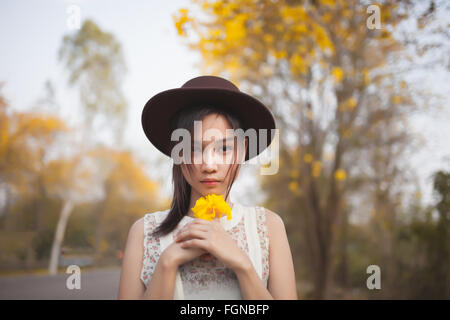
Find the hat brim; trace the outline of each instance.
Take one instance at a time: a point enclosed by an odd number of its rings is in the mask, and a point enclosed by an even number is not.
[[[250,128],[256,129],[257,148],[255,156],[259,155],[266,147],[270,145],[274,137],[272,130],[276,128],[275,120],[270,110],[262,103],[257,99],[243,92],[239,92],[217,88],[176,88],[160,92],[147,101],[144,107],[142,114],[142,124],[145,135],[156,148],[164,154],[171,158],[171,150],[169,150],[169,144],[171,136],[171,132],[169,126],[169,122],[171,118],[177,111],[186,107],[202,104],[211,104],[215,106],[219,106],[234,113],[243,123],[244,131]],[[267,129],[266,143],[264,149],[260,150],[260,133],[259,129]],[[248,149],[247,149],[245,161],[250,160]]]

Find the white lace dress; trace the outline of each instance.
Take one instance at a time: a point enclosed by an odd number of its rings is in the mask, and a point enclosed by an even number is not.
[[[174,299],[209,300],[242,299],[239,284],[235,273],[212,255],[212,259],[197,258],[187,262],[179,267],[175,282]],[[251,207],[242,205],[234,202],[232,209],[232,219],[228,221],[225,215],[220,218],[220,222],[225,229],[237,243],[238,247],[248,255],[258,275],[267,288],[269,273],[269,241],[267,232],[265,212],[263,207]],[[146,287],[149,283],[161,253],[173,242],[173,234],[195,218],[186,215],[171,233],[160,238],[152,236],[151,232],[164,220],[169,211],[168,210],[148,213],[144,216],[144,258],[140,277]]]

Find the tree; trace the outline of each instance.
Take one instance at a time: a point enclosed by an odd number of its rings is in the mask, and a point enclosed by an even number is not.
[[[295,142],[280,140],[280,173],[275,176],[263,177],[262,185],[269,196],[266,203],[287,216],[288,231],[295,239],[294,231],[301,230],[304,237],[303,260],[308,263],[309,273],[314,281],[314,298],[329,298],[333,280],[332,258],[334,254],[335,236],[341,214],[354,200],[351,196],[356,194],[371,199],[370,194],[380,187],[384,190],[391,180],[398,186],[406,174],[407,167],[398,165],[406,146],[413,146],[408,130],[407,115],[419,108],[412,97],[403,72],[399,72],[396,63],[406,57],[402,44],[394,35],[394,28],[410,16],[411,3],[384,0],[380,6],[382,29],[367,28],[367,3],[360,1],[248,1],[244,0],[226,1],[210,1],[196,0],[207,19],[202,20],[191,15],[187,8],[180,9],[174,18],[179,35],[186,38],[187,45],[201,54],[200,69],[206,74],[225,74],[246,91],[251,92],[272,109],[284,137],[291,136]],[[385,192],[385,201],[395,207],[397,190]],[[357,215],[368,215],[371,209],[367,204]],[[190,40],[188,30],[195,36]],[[290,190],[290,196],[286,196],[286,189]]]
[[[0,135],[1,139],[0,148],[0,183],[5,185],[8,195],[7,199],[8,203],[14,198],[26,197],[28,195],[38,194],[44,197],[42,186],[41,173],[47,162],[50,152],[51,146],[57,141],[60,136],[68,131],[66,124],[60,119],[50,115],[22,112],[16,112],[9,109],[9,105],[3,97],[1,97],[0,110]],[[4,229],[7,230],[12,228],[10,215],[6,212]],[[40,212],[37,207],[35,212],[37,228],[41,225],[40,218]]]
[[[69,71],[69,85],[78,86],[79,90],[80,101],[85,115],[86,135],[86,142],[95,137],[94,122],[97,116],[102,116],[106,119],[103,127],[111,131],[120,146],[122,143],[124,126],[126,122],[127,103],[121,88],[122,83],[126,70],[123,54],[121,46],[112,34],[102,31],[92,20],[85,20],[80,30],[73,34],[65,36],[59,52],[59,57]]]

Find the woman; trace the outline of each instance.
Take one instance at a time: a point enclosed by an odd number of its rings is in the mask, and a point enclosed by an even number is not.
[[[172,135],[175,129],[184,129],[191,134],[189,143],[194,141],[191,155],[188,148],[182,149],[182,162],[174,162],[172,175],[174,192],[171,209],[147,214],[132,225],[129,232],[123,259],[118,299],[297,299],[296,285],[292,257],[283,221],[279,215],[263,207],[245,206],[229,199],[230,188],[238,175],[240,166],[236,161],[248,160],[265,150],[257,132],[257,152],[249,152],[249,143],[255,143],[247,138],[236,141],[236,130],[267,129],[267,141],[272,142],[275,122],[271,112],[258,100],[242,92],[228,80],[214,76],[201,76],[188,81],[180,88],[163,91],[150,99],[145,106],[142,115],[142,122],[145,134],[155,147],[166,155],[175,158],[176,142]],[[210,194],[221,195],[231,209],[231,220],[224,216],[215,218],[211,221],[195,218],[192,210],[199,198]],[[214,132],[210,139],[206,138],[210,132]],[[224,157],[233,161],[223,161]]]

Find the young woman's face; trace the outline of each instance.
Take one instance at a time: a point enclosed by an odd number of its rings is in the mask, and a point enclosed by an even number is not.
[[[193,192],[200,196],[204,196],[212,193],[225,195],[227,187],[232,177],[231,167],[234,162],[238,163],[237,157],[238,155],[238,139],[234,136],[232,128],[229,122],[223,115],[215,114],[209,114],[203,118],[201,128],[197,127],[197,131],[192,140],[202,140],[201,144],[196,145],[192,143],[191,150],[192,162],[186,165],[191,167],[191,177],[184,166],[182,166],[182,171],[185,178],[191,186]],[[247,145],[247,140],[245,140],[245,146],[242,152],[244,158]],[[207,182],[208,179],[214,179],[216,182]],[[215,136],[211,136],[211,130],[215,130],[214,132]],[[230,171],[227,178],[227,170],[231,170]],[[236,175],[236,179],[239,172],[239,167]],[[210,136],[206,136],[209,132]]]

